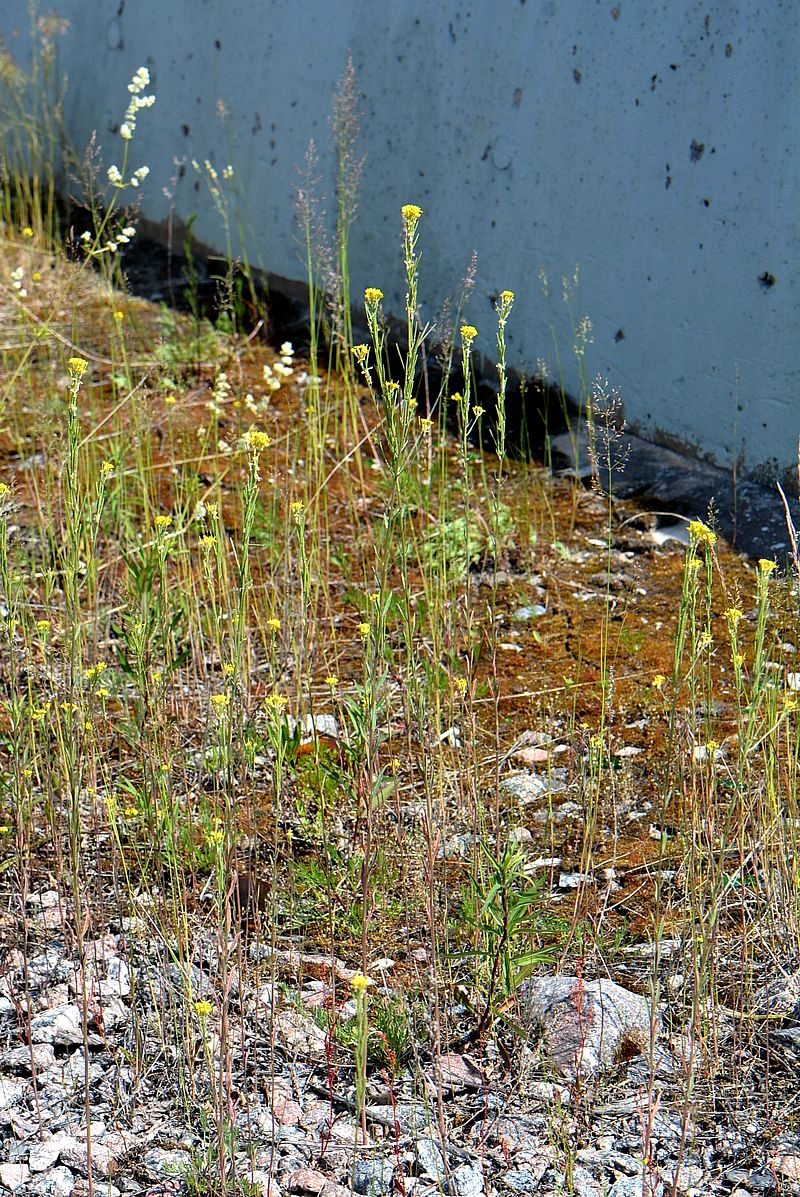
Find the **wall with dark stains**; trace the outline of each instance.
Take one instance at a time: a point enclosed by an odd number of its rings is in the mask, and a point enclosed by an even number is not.
[[[64,117],[75,144],[82,147],[96,129],[105,165],[122,159],[117,128],[128,99],[126,85],[137,66],[148,65],[158,103],[140,116],[130,161],[151,167],[138,198],[151,221],[197,213],[196,237],[213,246],[225,245],[219,215],[187,160],[197,158],[235,166],[236,214],[251,260],[288,279],[303,277],[292,198],[307,142],[317,140],[327,192],[333,182],[329,119],[332,94],[351,48],[358,79],[365,163],[351,250],[354,295],[367,283],[382,287],[388,309],[401,310],[399,206],[414,201],[426,210],[421,227],[423,317],[432,320],[477,251],[476,286],[466,315],[481,330],[480,349],[493,351],[493,296],[508,287],[519,297],[509,326],[512,364],[531,373],[542,358],[573,394],[579,390],[580,363],[573,352],[574,329],[585,315],[593,324],[584,373],[604,375],[621,392],[628,418],[646,438],[665,437],[719,462],[766,474],[795,464],[800,423],[797,212],[800,201],[800,5],[794,0],[662,0],[417,0],[389,5],[369,0],[225,0],[55,0],[71,28],[59,39],[61,60],[70,78]],[[0,27],[12,52],[24,59],[28,46],[27,0],[3,0]],[[570,280],[565,303],[561,276]]]

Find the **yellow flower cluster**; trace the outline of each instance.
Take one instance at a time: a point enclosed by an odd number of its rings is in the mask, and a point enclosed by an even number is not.
[[[383,293],[378,287],[366,287],[364,294],[365,302],[369,308],[376,308],[377,306],[383,298]]]
[[[88,367],[88,361],[78,356],[74,356],[68,359],[68,367],[71,374],[76,378],[81,378]]]
[[[414,204],[404,204],[401,209],[402,215],[407,224],[415,224],[421,217],[423,213],[422,208]]]
[[[475,326],[467,324],[462,325],[460,330],[462,341],[468,348],[479,333]]]
[[[696,544],[705,544],[711,548],[717,542],[717,534],[702,521],[698,520],[691,520],[688,526],[688,530],[691,540]]]
[[[256,455],[269,448],[271,442],[270,437],[266,433],[259,429],[251,428],[246,435],[247,446],[250,451]]]

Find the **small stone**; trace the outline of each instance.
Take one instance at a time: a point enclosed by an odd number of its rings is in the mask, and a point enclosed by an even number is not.
[[[606,1197],[606,1186],[599,1180],[584,1166],[576,1164],[572,1171],[573,1190],[576,1197]]]
[[[770,1167],[780,1176],[784,1179],[796,1183],[800,1183],[800,1155],[789,1153],[784,1154],[776,1154],[770,1161]]]
[[[326,1034],[312,1019],[303,1016],[300,1012],[290,1010],[278,1014],[274,1020],[278,1034],[279,1043],[293,1053],[307,1055],[320,1053],[324,1054],[326,1045]]]
[[[503,1179],[504,1183],[510,1188],[516,1191],[524,1193],[532,1193],[537,1189],[542,1178],[528,1168],[517,1168],[515,1169],[510,1169],[504,1174]]]
[[[560,872],[558,884],[559,889],[568,890],[575,890],[586,885],[592,885],[594,881],[593,877],[589,874],[577,872]]]
[[[453,1170],[447,1180],[446,1190],[450,1197],[474,1197],[483,1192],[484,1186],[483,1174],[480,1168],[471,1164],[463,1164]]]
[[[191,1155],[188,1150],[174,1149],[169,1149],[153,1147],[144,1156],[142,1162],[146,1171],[158,1178],[179,1176],[185,1173],[191,1164]]]
[[[674,1188],[677,1194],[688,1194],[691,1189],[701,1189],[704,1178],[704,1170],[700,1165],[686,1162],[681,1164],[679,1169],[675,1168],[671,1175],[667,1175],[667,1183]]]
[[[38,1071],[52,1067],[55,1063],[55,1053],[52,1045],[46,1043],[42,1044],[35,1044],[31,1047],[23,1046],[10,1049],[0,1056],[0,1066],[14,1072],[20,1072],[30,1075],[33,1067]]]
[[[30,1170],[27,1164],[21,1163],[5,1163],[0,1165],[0,1186],[9,1190],[12,1192],[26,1184],[30,1176]]]
[[[766,1193],[772,1190],[775,1184],[774,1176],[768,1170],[752,1170],[736,1167],[727,1169],[723,1177],[723,1181],[737,1189],[745,1188],[749,1191]]]
[[[355,1192],[366,1197],[381,1197],[390,1191],[395,1171],[395,1166],[393,1162],[387,1159],[361,1159],[356,1161],[353,1170],[353,1187]]]
[[[304,1167],[298,1169],[291,1173],[288,1179],[288,1186],[291,1191],[304,1193],[319,1194],[329,1182],[327,1177],[318,1170]]]
[[[0,1110],[7,1110],[21,1100],[29,1086],[26,1082],[15,1078],[0,1076]]]
[[[480,1068],[468,1057],[451,1052],[441,1055],[439,1062],[439,1071],[443,1085],[450,1090],[459,1091],[470,1089],[478,1090],[483,1086],[483,1078]],[[436,1078],[436,1071],[434,1067],[434,1081]]]
[[[83,1044],[83,1033],[81,1023],[81,1011],[77,1004],[67,1003],[59,1005],[35,1015],[31,1021],[31,1038],[34,1043],[48,1043],[61,1046],[75,1046]],[[90,1046],[102,1046],[102,1038],[90,1033],[88,1037]]]
[[[526,622],[540,617],[546,614],[546,607],[538,603],[536,604],[524,605],[518,606],[512,614],[512,618],[516,621],[521,622]]]
[[[266,1170],[254,1169],[248,1178],[252,1183],[256,1190],[260,1192],[260,1197],[282,1197],[281,1191],[277,1181]]]
[[[65,1166],[59,1166],[37,1176],[29,1182],[28,1190],[38,1197],[69,1197],[74,1192],[76,1182],[73,1173]]]
[[[662,1182],[656,1181],[649,1177],[643,1177],[639,1169],[637,1176],[623,1176],[617,1179],[608,1190],[608,1197],[661,1197],[664,1192],[664,1186]]]
[[[555,977],[534,978],[527,982],[524,991],[529,1019],[543,1028],[546,1052],[557,1069],[567,1076],[589,1075],[601,1067],[612,1065],[648,1049],[652,1032],[650,1006],[646,999],[606,979],[587,982],[575,976],[562,975]]]
[[[517,772],[502,778],[500,782],[500,789],[511,798],[522,803],[535,801],[547,795],[553,789],[546,774],[542,775],[528,772]]]
[[[50,1170],[58,1160],[63,1148],[69,1145],[77,1145],[77,1140],[65,1133],[56,1134],[41,1142],[36,1143],[32,1146],[28,1156],[28,1162],[32,1172],[38,1173]]]
[[[524,764],[546,764],[550,757],[550,751],[546,748],[535,746],[524,746],[513,752],[514,758],[520,761]]]
[[[91,1162],[93,1174],[98,1176],[107,1177],[116,1170],[117,1166],[116,1160],[112,1152],[104,1144],[97,1142],[92,1142],[91,1149]],[[80,1142],[73,1140],[62,1148],[60,1155],[63,1162],[70,1167],[86,1175],[88,1171],[88,1155],[86,1141]]]
[[[298,1102],[285,1096],[276,1096],[272,1103],[272,1112],[276,1122],[285,1127],[298,1125],[302,1117],[302,1108]]]
[[[423,1135],[431,1129],[431,1114],[421,1102],[404,1101],[398,1102],[395,1108],[395,1115],[399,1126],[402,1132],[409,1135]]]
[[[442,1184],[446,1173],[444,1157],[441,1149],[438,1143],[430,1137],[421,1137],[414,1145],[414,1151],[417,1165],[424,1176],[433,1180],[438,1184]]]

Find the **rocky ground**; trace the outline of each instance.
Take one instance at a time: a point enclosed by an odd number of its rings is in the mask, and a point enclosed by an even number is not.
[[[603,1195],[800,1192],[800,1137],[792,1127],[797,1096],[786,1071],[800,1027],[799,979],[774,982],[762,990],[761,1008],[774,1019],[773,1043],[737,1044],[723,1013],[716,1020],[715,1067],[703,1046],[671,1024],[668,999],[658,1002],[611,981],[559,975],[528,982],[516,1022],[470,1043],[468,1034],[435,1054],[430,1035],[411,1042],[407,1060],[371,1071],[359,1120],[352,1057],[338,1052],[315,1011],[334,1008],[343,1022],[356,1016],[350,970],[337,960],[249,942],[228,977],[227,1026],[221,1027],[217,952],[213,942],[198,942],[193,963],[165,957],[162,940],[147,938],[147,911],[128,918],[89,946],[83,971],[64,938],[63,911],[56,890],[40,890],[27,900],[26,943],[5,949],[0,960],[0,1187],[19,1194],[54,1195],[89,1192],[90,1161],[93,1191],[104,1196],[219,1191],[215,1124],[222,1100],[236,1133],[226,1165],[231,1192],[235,1173],[243,1193],[314,1195],[444,1193],[459,1197],[512,1193]],[[713,1088],[735,1059],[741,1088],[733,1104],[715,1106]],[[392,991],[394,962],[386,957],[372,967],[368,994]],[[681,944],[662,944],[667,980],[681,969]],[[632,978],[649,968],[641,952],[630,956]],[[428,967],[424,952],[416,951],[421,976]]]

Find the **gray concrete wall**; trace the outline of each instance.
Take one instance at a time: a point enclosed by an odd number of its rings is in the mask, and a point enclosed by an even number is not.
[[[193,157],[235,164],[251,259],[288,278],[302,278],[292,200],[306,144],[313,137],[321,148],[328,191],[333,181],[329,121],[332,94],[351,48],[362,94],[362,149],[367,156],[352,246],[354,295],[367,283],[383,288],[388,308],[401,309],[399,207],[406,201],[423,206],[421,292],[429,318],[464,273],[473,247],[479,253],[476,286],[468,316],[481,332],[479,348],[492,352],[494,294],[510,287],[519,299],[509,326],[512,364],[531,372],[542,357],[556,370],[552,330],[556,328],[566,388],[577,391],[578,374],[560,280],[580,266],[580,283],[570,302],[573,320],[589,315],[595,330],[586,358],[588,374],[602,373],[621,392],[628,418],[645,437],[676,440],[724,465],[737,461],[750,474],[790,468],[798,456],[800,344],[797,205],[800,192],[800,4],[793,0],[411,0],[394,4],[355,0],[55,0],[70,25],[60,50],[69,79],[65,116],[74,143],[82,146],[96,128],[106,164],[122,157],[115,128],[127,101],[126,85],[137,66],[148,65],[158,104],[140,116],[131,162],[152,168],[140,197],[147,218],[165,220],[175,161]],[[178,215],[198,212],[197,237],[221,246],[220,220],[190,169],[173,193]],[[2,0],[0,28],[13,52],[25,59],[27,0]],[[550,298],[541,293],[540,268],[550,279]]]

